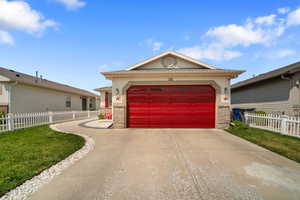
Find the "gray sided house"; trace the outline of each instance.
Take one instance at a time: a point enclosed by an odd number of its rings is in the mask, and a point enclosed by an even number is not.
[[[2,111],[14,113],[35,112],[57,111],[86,110],[97,110],[97,96],[91,92],[66,85],[47,80],[37,76],[33,76],[0,67],[0,107]]]
[[[300,109],[300,62],[298,62],[260,75],[259,75],[250,79],[239,82],[231,86],[231,100],[232,108],[253,108],[270,113],[278,114],[299,115]]]

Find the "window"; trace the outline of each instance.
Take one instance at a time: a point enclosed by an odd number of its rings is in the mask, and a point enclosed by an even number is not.
[[[67,108],[71,108],[71,96],[68,96],[66,99],[66,106]]]
[[[94,110],[95,99],[94,98],[90,98],[89,101],[89,108],[90,110]]]

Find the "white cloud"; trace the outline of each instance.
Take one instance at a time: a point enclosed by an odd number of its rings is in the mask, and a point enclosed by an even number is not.
[[[270,45],[274,41],[283,34],[286,28],[285,24],[285,20],[276,18],[276,15],[272,14],[273,15],[264,16],[253,19],[250,18],[246,20],[246,23],[242,25],[233,24],[222,26],[215,27],[211,28],[207,31],[206,36],[213,38],[217,42],[221,44],[226,47],[244,46],[245,47],[256,44]]]
[[[255,20],[255,23],[263,25],[273,25],[275,24],[276,16],[275,14],[271,14],[271,15],[261,17],[257,17]]]
[[[265,58],[271,60],[276,60],[286,58],[295,55],[297,52],[295,50],[289,49],[271,49],[273,50],[257,52],[255,55],[256,58]]]
[[[12,45],[14,44],[14,40],[13,39],[9,33],[5,31],[1,31],[0,29],[0,44],[7,44]]]
[[[288,7],[284,7],[282,8],[278,8],[277,11],[279,14],[285,14],[289,12],[290,10],[290,8]]]
[[[182,53],[183,54],[192,57],[196,59],[201,59],[220,60],[229,60],[234,58],[239,57],[242,55],[240,52],[236,51],[227,50],[220,45],[216,44],[211,44],[207,46],[194,46],[192,47],[179,49],[178,52]]]
[[[149,47],[153,50],[151,51],[159,51],[163,45],[163,43],[161,42],[156,41],[152,39],[148,39],[146,42],[148,46]]]
[[[270,59],[280,59],[288,57],[293,55],[296,54],[296,51],[289,49],[280,49],[278,50],[272,51],[267,54],[267,57]]]
[[[297,9],[289,13],[287,17],[287,25],[290,26],[300,25],[300,8]]]
[[[52,20],[45,19],[43,15],[37,11],[32,9],[29,4],[24,1],[14,1],[0,0],[0,31],[1,29],[0,38],[0,42],[8,44],[14,44],[14,40],[9,33],[10,30],[25,32],[31,34],[37,35],[41,35],[47,28],[52,27],[56,27],[57,23]]]
[[[55,0],[58,2],[64,5],[65,5],[68,10],[75,10],[85,6],[86,4],[85,2],[78,0]]]
[[[289,49],[283,49],[279,50],[275,53],[276,57],[281,58],[287,57],[292,55],[296,54],[296,51]]]
[[[32,9],[29,4],[23,1],[14,1],[0,0],[0,27],[1,29],[10,30],[16,30],[23,31],[29,33],[38,33],[38,34],[42,32],[47,28],[56,26],[56,22],[52,20],[47,20],[38,12]]]
[[[242,56],[241,49],[237,52],[235,48],[248,47],[252,45],[263,45],[267,47],[274,46],[279,39],[291,25],[300,25],[300,8],[290,12],[288,8],[281,8],[277,10],[281,15],[272,14],[265,16],[261,16],[254,18],[248,18],[244,24],[232,24],[214,27],[210,28],[204,35],[203,40],[205,45],[197,45],[180,49],[180,52],[195,58],[199,59],[222,60],[227,60]],[[295,52],[291,50],[284,49],[273,52],[273,55],[279,58],[283,58],[294,54]]]
[[[244,26],[240,26],[235,24],[231,24],[231,25],[215,27],[208,30],[206,34],[206,35],[211,37],[213,38],[218,42],[224,45],[225,46],[235,46],[239,45],[248,46],[252,44],[261,43],[265,41],[264,35],[262,30],[254,30],[252,26],[248,26],[248,25]]]

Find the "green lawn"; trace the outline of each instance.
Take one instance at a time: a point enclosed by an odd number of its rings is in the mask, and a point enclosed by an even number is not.
[[[0,197],[10,190],[21,184],[46,169],[67,157],[69,155],[81,148],[85,142],[82,137],[75,135],[56,132],[51,129],[47,126],[39,126],[41,127],[36,127],[10,132],[0,134]]]
[[[252,128],[240,122],[233,122],[237,125],[228,128],[227,131],[232,134],[238,136],[258,145],[277,153],[288,158],[297,162],[300,163],[300,139],[293,137],[282,135],[281,134],[265,130],[254,128]]]

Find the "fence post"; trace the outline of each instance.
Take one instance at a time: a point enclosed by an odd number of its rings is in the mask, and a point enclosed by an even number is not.
[[[7,115],[7,119],[8,123],[7,121],[8,125],[8,129],[9,131],[13,131],[14,130],[13,123],[13,117],[11,113],[8,113]]]
[[[74,121],[75,119],[76,115],[75,117],[75,113],[76,112],[72,111],[72,117]]]
[[[49,112],[49,123],[52,124],[53,122],[53,112]]]
[[[246,111],[244,117],[245,115],[245,123],[248,124],[248,113]]]
[[[287,117],[286,116],[282,116],[281,119],[281,132],[282,134],[286,134],[287,126],[285,125],[287,125],[286,121],[287,123]]]

